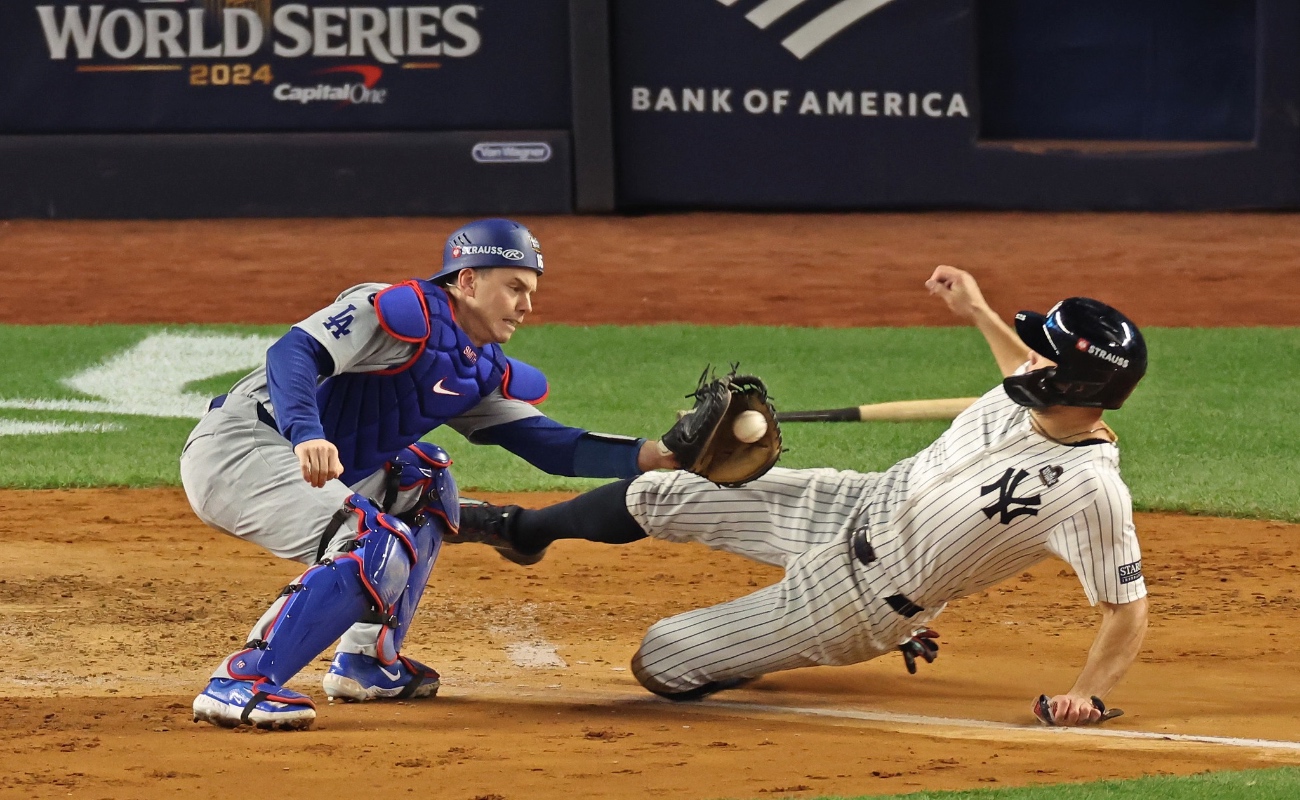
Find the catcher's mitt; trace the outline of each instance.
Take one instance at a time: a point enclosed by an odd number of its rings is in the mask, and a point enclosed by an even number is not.
[[[775,413],[762,380],[754,376],[738,375],[734,364],[731,372],[722,378],[710,377],[709,367],[701,375],[697,389],[686,397],[695,397],[694,408],[682,415],[661,440],[663,447],[675,456],[681,467],[724,487],[739,487],[763,475],[775,465],[781,452],[782,440]],[[756,441],[748,443],[740,441],[732,430],[736,416],[746,411],[755,411],[764,418],[768,427]]]

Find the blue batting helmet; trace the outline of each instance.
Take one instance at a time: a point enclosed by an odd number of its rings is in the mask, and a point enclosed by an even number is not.
[[[526,227],[512,220],[496,218],[473,221],[458,229],[448,238],[444,250],[442,268],[429,279],[435,283],[466,268],[521,267],[534,270],[540,275],[543,271],[543,259],[538,241]]]
[[[1023,310],[1015,316],[1015,329],[1020,338],[1030,349],[1054,361],[1057,365],[1006,378],[1003,385],[1011,399],[1020,405],[1035,408],[1057,405],[1119,409],[1147,370],[1147,349],[1143,336],[1135,324],[1116,309],[1093,299],[1076,297],[1061,301],[1045,315]]]

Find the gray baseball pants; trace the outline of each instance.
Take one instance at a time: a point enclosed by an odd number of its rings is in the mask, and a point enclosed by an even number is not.
[[[229,395],[224,405],[205,414],[188,438],[180,460],[181,479],[188,499],[198,517],[213,528],[260,546],[279,557],[310,565],[317,562],[325,529],[346,498],[355,493],[381,500],[385,473],[381,470],[349,486],[336,479],[317,489],[305,481],[290,442],[257,417],[257,402],[245,396]],[[382,626],[372,623],[357,623],[340,638],[337,651],[376,656],[376,644]],[[325,553],[339,552],[356,533],[346,524],[324,548]],[[400,495],[389,513],[399,513],[415,504],[417,491]]]

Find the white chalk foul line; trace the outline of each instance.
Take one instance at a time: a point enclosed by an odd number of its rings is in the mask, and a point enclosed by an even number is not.
[[[72,433],[101,433],[122,430],[122,426],[111,423],[96,423],[90,424],[51,422],[33,422],[0,418],[0,436],[18,436],[41,435]]]
[[[1243,748],[1300,752],[1300,742],[1288,741],[1109,729],[1098,727],[1034,727],[967,718],[952,718],[884,712],[799,707],[707,700],[692,705],[718,710],[745,711],[774,714],[793,714],[921,726],[980,729],[1067,736],[1076,736],[1202,744]]]
[[[567,690],[543,689],[539,687],[534,699],[515,693],[505,694],[475,690],[458,692],[454,690],[445,694],[466,698],[490,699],[511,702],[571,702],[595,705],[610,702],[622,705],[654,705],[677,711],[705,710],[736,715],[759,714],[821,717],[900,725],[953,729],[988,730],[1027,735],[1096,737],[1108,739],[1134,740],[1293,752],[1300,752],[1300,742],[1292,741],[1110,729],[1097,727],[1075,728],[1021,725],[968,718],[954,718],[874,711],[799,707],[717,700],[708,700],[686,703],[673,703],[650,695],[596,690]]]

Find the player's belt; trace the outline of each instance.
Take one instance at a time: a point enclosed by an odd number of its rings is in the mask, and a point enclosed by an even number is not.
[[[855,531],[852,538],[852,545],[855,557],[866,567],[877,560],[877,555],[867,538],[865,526]],[[911,618],[924,611],[924,608],[918,605],[902,594],[896,594],[883,599],[894,612],[907,618]]]
[[[277,422],[267,409],[259,402],[254,402],[256,415],[260,421],[279,432]],[[210,411],[222,407],[228,398],[228,394],[223,394],[212,399],[209,404],[208,409]]]

